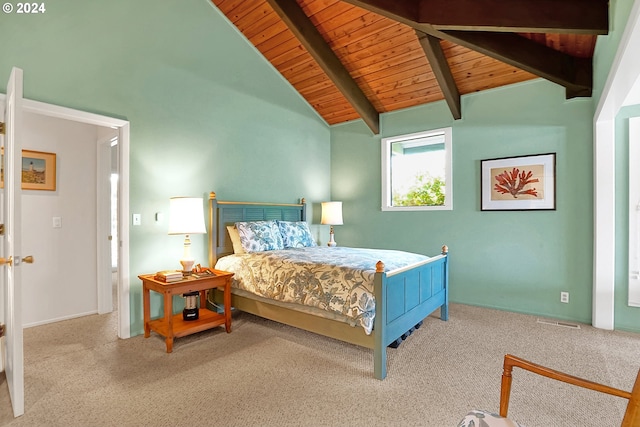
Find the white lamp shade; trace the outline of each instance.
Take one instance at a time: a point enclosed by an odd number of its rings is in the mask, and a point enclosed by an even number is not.
[[[342,202],[331,201],[333,202],[321,202],[322,209],[321,224],[332,225],[343,225],[342,208]]]
[[[170,198],[169,225],[168,234],[202,234],[206,233],[206,229],[204,219],[203,202],[203,198],[181,197]]]

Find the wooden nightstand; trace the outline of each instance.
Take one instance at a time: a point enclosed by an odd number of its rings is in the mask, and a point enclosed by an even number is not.
[[[227,334],[231,332],[231,281],[233,273],[217,270],[212,270],[214,275],[207,275],[189,276],[178,282],[167,283],[154,279],[154,274],[138,276],[143,282],[144,337],[149,337],[151,329],[165,337],[167,354],[172,352],[174,338],[185,336],[225,324]],[[199,319],[187,321],[183,320],[182,313],[173,314],[173,296],[196,291],[200,293]],[[224,299],[224,313],[220,314],[207,309],[206,304],[206,290],[223,287]],[[150,316],[150,290],[163,294],[164,302],[164,317],[152,320]]]

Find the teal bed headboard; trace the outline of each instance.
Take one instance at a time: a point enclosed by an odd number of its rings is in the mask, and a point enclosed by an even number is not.
[[[225,255],[233,253],[233,247],[226,229],[227,225],[233,225],[237,222],[246,221],[274,220],[291,221],[306,221],[306,203],[304,198],[297,204],[249,202],[221,201],[216,198],[216,192],[211,192],[209,196],[209,266],[213,268],[218,258]]]

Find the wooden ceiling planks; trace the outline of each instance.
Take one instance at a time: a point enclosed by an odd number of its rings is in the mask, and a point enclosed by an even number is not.
[[[442,100],[444,97],[414,29],[408,25],[340,0],[297,0],[298,5],[342,64],[350,76],[378,113],[386,112]],[[211,0],[318,113],[330,125],[361,118],[357,111],[291,30],[266,0]],[[536,75],[443,39],[440,43],[460,95],[534,79]],[[596,37],[588,34],[565,34],[522,33],[518,35],[577,58],[592,58]]]

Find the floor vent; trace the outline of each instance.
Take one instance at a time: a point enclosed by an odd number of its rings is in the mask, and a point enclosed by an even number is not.
[[[537,323],[539,323],[557,326],[565,327],[573,329],[580,329],[580,326],[577,324],[560,321],[545,319],[537,319]]]

